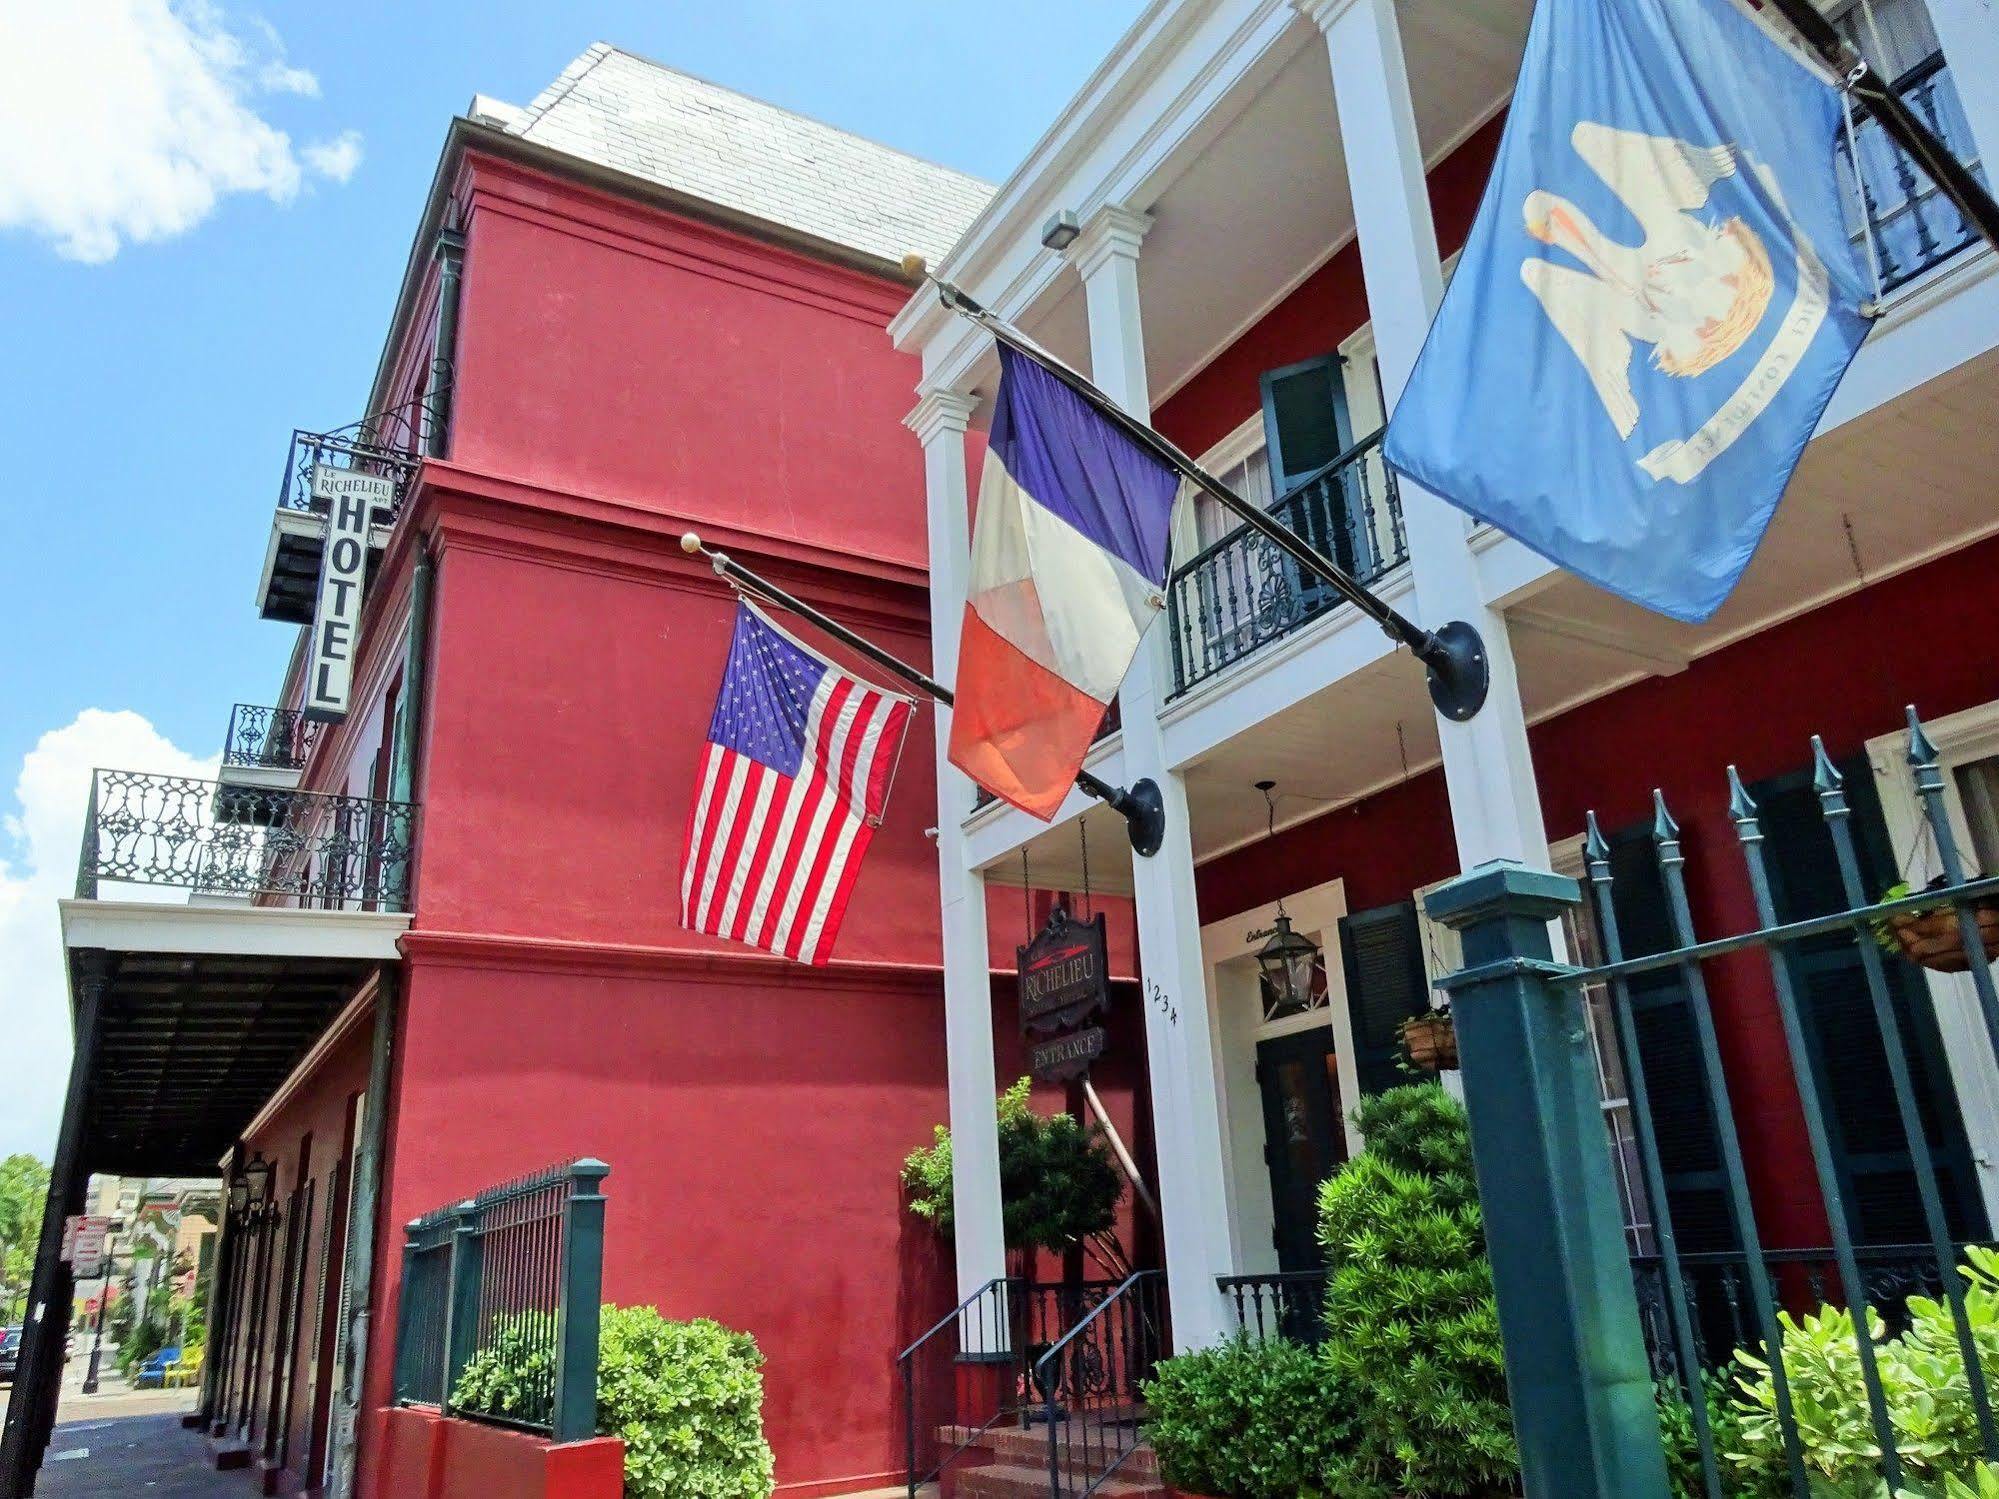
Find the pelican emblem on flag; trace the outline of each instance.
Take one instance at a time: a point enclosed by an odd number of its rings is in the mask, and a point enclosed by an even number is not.
[[[1572,201],[1538,188],[1522,204],[1527,231],[1534,239],[1567,252],[1587,269],[1582,272],[1537,256],[1522,263],[1521,277],[1585,368],[1619,436],[1630,438],[1641,414],[1630,376],[1634,341],[1652,344],[1651,368],[1683,379],[1707,372],[1741,349],[1765,318],[1775,289],[1770,257],[1761,239],[1739,216],[1716,222],[1695,216],[1708,204],[1713,184],[1738,172],[1736,152],[1728,146],[1701,148],[1677,139],[1616,129],[1587,121],[1577,124],[1570,139],[1575,150],[1636,218],[1644,237],[1635,247],[1612,240]]]

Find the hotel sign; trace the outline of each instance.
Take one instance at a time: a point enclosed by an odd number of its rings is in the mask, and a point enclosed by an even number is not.
[[[310,475],[314,509],[325,509],[327,526],[316,608],[308,647],[303,709],[306,718],[336,722],[348,713],[368,551],[368,535],[373,511],[393,507],[396,483],[391,477],[315,464]]]
[[[1108,994],[1105,923],[1101,913],[1082,923],[1058,906],[1047,927],[1030,942],[1017,948],[1017,983],[1022,1031],[1030,1044],[1030,1071],[1043,1080],[1066,1081],[1082,1075],[1105,1050],[1106,1035],[1101,1027],[1086,1023],[1107,1009]]]

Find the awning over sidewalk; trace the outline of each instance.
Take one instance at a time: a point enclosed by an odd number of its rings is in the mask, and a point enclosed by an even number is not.
[[[103,985],[83,1119],[82,1154],[85,1171],[134,1175],[211,1175],[243,1127],[278,1089],[378,963],[397,959],[396,939],[410,922],[405,914],[71,901],[62,910],[74,1005],[86,969],[102,963]]]
[[[59,1258],[63,1218],[81,1210],[88,1177],[94,1172],[159,1176],[216,1174],[223,1156],[378,966],[399,960],[398,939],[411,923],[408,914],[219,903],[195,904],[78,899],[60,902],[76,1048],[57,1142],[17,1376],[0,1439],[0,1499],[29,1492],[53,1423],[72,1288],[68,1268]]]

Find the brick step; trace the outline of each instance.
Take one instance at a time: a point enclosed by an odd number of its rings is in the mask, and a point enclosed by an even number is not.
[[[1025,1427],[1001,1425],[974,1436],[967,1427],[941,1427],[936,1435],[947,1451],[963,1444],[973,1448],[982,1448],[1008,1464],[1036,1468],[1045,1473],[1048,1462],[1049,1436],[1045,1424]],[[1063,1433],[1062,1461],[1080,1471],[1086,1459],[1095,1454],[1107,1462],[1116,1456],[1124,1440],[1116,1430],[1071,1428]],[[1128,1474],[1150,1480],[1157,1475],[1157,1459],[1152,1449],[1142,1440],[1118,1468],[1120,1477]]]
[[[960,1499],[1049,1499],[1050,1481],[1046,1467],[1037,1468],[1006,1463],[962,1471],[955,1479],[955,1491]],[[1102,1499],[1164,1499],[1165,1490],[1153,1479],[1127,1479],[1121,1467],[1118,1473],[1093,1492]],[[1079,1474],[1073,1485],[1078,1491],[1084,1484]]]

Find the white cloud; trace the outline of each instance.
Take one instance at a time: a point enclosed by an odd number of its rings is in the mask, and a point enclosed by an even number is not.
[[[262,117],[256,97],[273,92],[317,97],[318,78],[286,60],[281,42],[265,22],[252,25],[260,35],[246,40],[208,0],[0,0],[0,228],[24,228],[49,241],[66,258],[95,263],[112,259],[123,245],[169,238],[201,223],[224,195],[250,192],[283,205],[297,196],[306,172],[288,134]],[[337,162],[359,163],[359,136]]]
[[[0,1088],[0,1157],[21,1149],[49,1159],[61,1110],[71,1046],[67,991],[57,901],[74,893],[79,846],[93,768],[110,767],[210,778],[217,759],[198,759],[175,746],[137,712],[89,709],[66,726],[46,732],[22,760],[14,788],[15,804],[0,822],[0,1029],[6,1036],[5,1082]],[[185,899],[184,892],[119,886],[116,898]]]
[[[348,181],[360,164],[363,156],[361,134],[354,130],[346,130],[334,139],[309,145],[302,152],[305,162],[316,172],[340,184]]]

